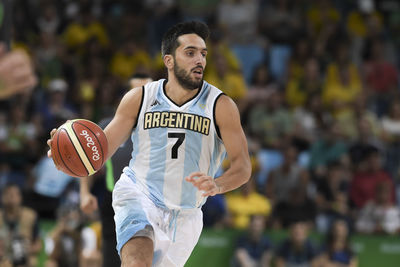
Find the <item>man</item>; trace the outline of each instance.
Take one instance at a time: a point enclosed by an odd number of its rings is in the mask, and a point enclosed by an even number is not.
[[[256,266],[271,266],[272,252],[272,248],[271,243],[267,237],[264,234],[266,222],[266,217],[260,214],[256,214],[251,216],[249,225],[247,233],[246,233],[239,237],[235,249],[233,262],[235,267]]]
[[[38,217],[35,211],[22,205],[22,195],[19,187],[15,184],[9,183],[3,188],[1,196],[0,223],[0,232],[5,234],[6,237],[5,242],[6,252],[10,253],[9,258],[13,263],[13,266],[35,266],[36,264],[37,256],[41,249],[41,241],[39,237],[38,221]]]
[[[96,174],[100,178],[104,178],[105,189],[102,196],[102,201],[98,201],[94,195],[90,191],[90,186],[93,182],[93,176],[84,179],[80,179],[80,206],[83,212],[87,214],[91,214],[100,207],[99,211],[102,228],[102,243],[103,265],[104,267],[121,265],[120,259],[115,248],[117,243],[116,241],[115,224],[113,219],[114,213],[112,206],[112,191],[117,178],[121,175],[124,167],[128,164],[131,157],[132,149],[132,141],[128,138],[116,151],[112,157],[106,162],[104,171],[101,171]],[[133,75],[129,82],[130,89],[142,86],[153,81],[147,74],[136,73],[138,74]],[[112,118],[107,118],[102,120],[99,124],[103,129],[109,124]]]
[[[127,138],[132,134],[133,146],[132,159],[114,188],[113,199],[117,237],[117,247],[123,266],[183,266],[189,257],[200,235],[202,227],[202,218],[201,207],[207,197],[233,190],[248,181],[251,171],[246,139],[241,126],[238,110],[233,101],[218,89],[203,80],[203,73],[206,63],[207,50],[205,42],[209,34],[209,29],[205,24],[198,22],[188,22],[175,25],[163,36],[162,51],[163,60],[168,72],[168,80],[162,79],[132,90],[123,97],[114,117],[104,131],[107,137],[110,157]],[[225,148],[231,163],[230,167],[219,178],[213,178],[225,154]]]
[[[0,100],[5,100],[19,93],[27,93],[36,85],[37,81],[31,62],[28,55],[24,52],[20,50],[6,52],[4,44],[0,43]]]
[[[275,267],[295,266],[304,266],[302,267],[310,266],[317,253],[315,246],[309,239],[309,229],[308,222],[301,220],[293,221],[289,227],[289,237],[284,240],[277,249],[276,254]]]
[[[37,79],[34,73],[33,67],[28,55],[24,51],[18,50],[9,52],[11,41],[12,20],[13,0],[0,0],[0,100],[6,100],[18,93],[28,92],[37,84]]]

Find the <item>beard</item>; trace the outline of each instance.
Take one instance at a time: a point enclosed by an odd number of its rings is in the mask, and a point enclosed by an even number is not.
[[[190,77],[190,73],[189,73],[182,68],[179,67],[177,63],[175,63],[174,68],[174,74],[177,79],[178,82],[182,87],[186,89],[193,90],[200,88],[203,82],[203,78],[199,80],[194,79]]]

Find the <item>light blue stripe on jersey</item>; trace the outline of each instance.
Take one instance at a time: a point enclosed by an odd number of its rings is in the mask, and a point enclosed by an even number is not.
[[[150,155],[149,170],[146,177],[146,185],[150,194],[151,200],[159,207],[165,208],[166,206],[164,202],[163,190],[164,186],[166,162],[166,149],[168,140],[165,138],[160,138],[160,136],[167,136],[168,128],[154,128],[149,132],[150,146]],[[160,83],[156,98],[159,102],[159,105],[153,107],[152,110],[155,109],[163,108],[163,110],[169,110],[170,106],[167,102],[162,100],[161,92],[163,83]]]
[[[222,160],[225,156],[226,153],[225,152],[222,156],[221,154],[221,141],[217,134],[215,132],[214,145],[214,149],[211,160],[210,161],[210,166],[208,175],[212,177],[215,175],[220,165]],[[222,157],[222,159],[219,159],[220,156],[220,158]]]
[[[139,144],[140,138],[139,140],[139,135],[135,129],[132,133],[131,136],[131,140],[133,144],[133,148],[132,153],[131,152],[132,157],[129,163],[129,168],[130,166],[131,170],[136,160],[136,156],[138,151],[139,151]]]
[[[190,174],[195,171],[199,171],[199,162],[202,148],[202,144],[203,134],[194,132],[186,129],[186,146],[190,146],[192,144],[197,144],[192,146],[195,149],[185,149],[184,173],[184,177],[186,177]],[[197,188],[190,183],[183,179],[182,183],[181,200],[181,206],[184,208],[192,208],[196,206],[196,196]],[[204,82],[204,86],[197,101],[189,108],[189,113],[200,114],[204,115],[204,108],[210,91],[209,85]]]

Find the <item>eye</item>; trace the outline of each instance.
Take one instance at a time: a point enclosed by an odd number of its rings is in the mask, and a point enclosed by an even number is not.
[[[203,57],[206,57],[207,53],[205,52],[203,52],[201,53]]]
[[[189,56],[193,56],[194,54],[194,52],[192,51],[188,51],[185,53]]]

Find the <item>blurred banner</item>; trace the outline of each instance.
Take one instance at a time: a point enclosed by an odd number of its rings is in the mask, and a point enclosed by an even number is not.
[[[199,241],[187,263],[185,266],[196,267],[200,267],[204,266],[211,267],[215,267],[230,266],[236,242],[237,237],[244,233],[236,230],[220,230],[204,229]],[[398,236],[372,235],[354,235],[351,239],[351,245],[353,250],[357,255],[360,267],[374,267],[378,266],[391,267],[398,267],[400,260],[400,240]],[[266,234],[272,242],[275,248],[288,236],[288,231],[268,231]],[[311,233],[310,239],[320,246],[324,241],[324,236],[317,233]]]

